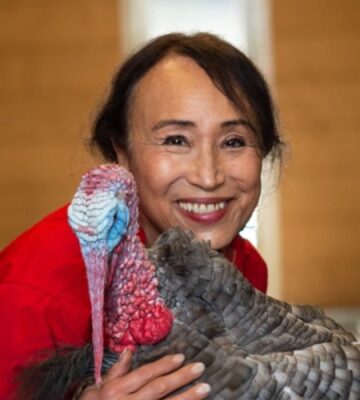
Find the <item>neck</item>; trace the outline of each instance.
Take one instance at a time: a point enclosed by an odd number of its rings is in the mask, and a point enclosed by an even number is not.
[[[231,262],[234,263],[235,257],[235,247],[233,244],[233,240],[229,245],[218,251]]]
[[[113,274],[106,295],[105,317],[106,321],[105,325],[108,347],[114,351],[121,351],[126,347],[134,348],[139,344],[150,344],[155,343],[162,339],[169,333],[172,323],[172,314],[165,307],[158,293],[155,267],[150,261],[138,235],[126,235],[120,244],[115,250],[111,262],[111,267]]]
[[[145,246],[149,248],[153,245],[157,238],[156,234],[152,235],[151,236],[151,232],[146,232],[143,226],[142,224],[138,232],[138,235],[141,241]],[[231,262],[234,263],[236,255],[235,246],[234,241],[235,243],[235,237],[231,242],[230,244],[223,248],[218,250],[219,252]]]

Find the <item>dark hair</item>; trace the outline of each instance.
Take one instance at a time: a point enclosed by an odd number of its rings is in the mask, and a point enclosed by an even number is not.
[[[229,43],[212,34],[206,33],[198,33],[191,35],[187,35],[180,33],[174,33],[161,36],[151,41],[127,59],[117,73],[114,78],[109,96],[99,113],[94,123],[91,141],[91,145],[97,147],[108,161],[117,161],[116,147],[127,151],[129,126],[129,108],[134,87],[147,72],[167,55],[176,54],[189,57],[205,70],[214,83],[234,105],[238,109],[244,110],[244,101],[248,103],[255,116],[258,127],[258,141],[263,157],[271,153],[273,159],[281,156],[282,143],[278,129],[272,100],[269,89],[262,75],[248,57]]]

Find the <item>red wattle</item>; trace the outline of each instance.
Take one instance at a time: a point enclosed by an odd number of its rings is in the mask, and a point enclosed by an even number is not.
[[[151,316],[131,321],[129,325],[129,331],[131,335],[135,340],[137,344],[154,344],[160,341],[166,337],[170,332],[172,327],[173,317],[171,311],[162,304],[156,304],[153,309]]]

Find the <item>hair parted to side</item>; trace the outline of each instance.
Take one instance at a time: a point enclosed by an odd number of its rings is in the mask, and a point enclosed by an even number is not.
[[[255,117],[258,126],[257,139],[262,156],[271,155],[272,159],[281,159],[283,143],[278,128],[273,101],[268,87],[262,75],[247,56],[227,42],[212,34],[206,33],[199,33],[188,35],[181,33],[170,33],[156,38],[148,43],[125,61],[113,79],[111,89],[107,99],[94,121],[91,143],[92,148],[98,148],[105,159],[113,162],[117,161],[116,149],[128,150],[129,126],[129,110],[133,91],[136,85],[147,72],[167,55],[174,54],[191,58],[207,73],[215,85],[234,105],[239,110],[244,110],[247,103]]]

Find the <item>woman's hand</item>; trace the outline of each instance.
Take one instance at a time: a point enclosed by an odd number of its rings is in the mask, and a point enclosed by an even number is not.
[[[180,367],[184,361],[184,356],[180,354],[176,355],[168,355],[156,361],[140,367],[130,372],[132,356],[131,351],[127,350],[122,354],[120,359],[108,372],[103,378],[102,382],[99,388],[94,385],[87,387],[78,399],[85,400],[157,400],[166,398],[167,395],[184,386],[190,383],[201,375],[204,370],[204,365],[201,363],[195,363]],[[200,383],[193,386],[171,398],[174,400],[196,400],[206,398],[210,390],[210,386],[204,383]]]

